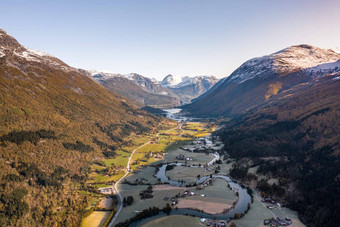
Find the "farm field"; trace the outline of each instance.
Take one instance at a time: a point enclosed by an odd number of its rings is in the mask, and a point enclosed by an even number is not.
[[[160,227],[158,226],[167,227],[174,227],[172,226],[181,227],[196,226],[198,227],[203,226],[201,227],[206,226],[200,222],[199,218],[195,217],[180,215],[169,215],[171,216],[162,217],[152,221],[141,226],[144,227]]]
[[[126,180],[132,183],[136,183],[136,180],[140,181],[141,179],[145,179],[145,182],[143,183],[150,184],[156,184],[158,181],[153,175],[155,171],[156,168],[155,167],[147,166],[148,167],[141,169],[143,170],[136,170],[139,172],[129,175],[126,179]]]
[[[93,211],[92,214],[84,219],[83,220],[81,224],[81,227],[85,227],[89,226],[94,227],[99,227],[103,226],[103,225],[109,216],[110,216],[111,212],[112,211]]]
[[[195,192],[195,196],[188,196],[184,199],[180,199],[176,207],[181,208],[192,208],[202,210],[206,213],[214,214],[221,213],[225,210],[230,208],[237,199],[235,192],[228,188],[228,185],[226,181],[221,179],[214,179],[211,186],[206,187],[201,190],[194,189],[189,191]]]
[[[177,181],[184,180],[184,182],[191,183],[195,183],[193,182],[197,181],[197,177],[198,175],[203,176],[209,175],[213,173],[213,171],[205,171],[205,168],[199,168],[201,167],[194,168],[183,166],[175,166],[172,170],[166,171],[166,175],[171,179]]]
[[[183,193],[185,190],[185,188],[178,187],[174,187],[167,185],[157,185],[153,186],[153,198],[141,200],[139,195],[140,191],[145,190],[149,185],[140,185],[132,186],[125,184],[119,184],[119,190],[122,194],[122,197],[133,196],[134,200],[133,204],[130,206],[124,207],[117,219],[116,224],[134,216],[136,211],[140,211],[149,207],[153,207],[153,206],[161,208],[165,207],[168,202],[163,200],[166,196],[170,197],[174,196],[179,193]]]
[[[201,164],[205,164],[212,160],[215,157],[212,155],[206,155],[203,153],[198,153],[187,151],[180,149],[174,149],[174,150],[168,153],[163,161],[163,163],[170,162],[186,162],[183,160],[179,160],[175,158],[181,155],[182,155],[186,157],[191,157],[192,159],[192,161],[187,161],[188,164],[194,164],[196,165]],[[186,147],[190,147],[188,144]],[[184,146],[185,145],[181,146],[180,147],[185,147]]]

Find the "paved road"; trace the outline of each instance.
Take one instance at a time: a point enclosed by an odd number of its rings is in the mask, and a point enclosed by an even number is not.
[[[130,162],[136,150],[137,150],[146,145],[150,143],[150,141],[149,141],[144,144],[140,146],[133,150],[133,151],[130,156],[128,160],[127,166],[127,170],[125,174],[115,183],[114,188],[114,189],[119,197],[120,201],[120,205],[115,215],[112,219],[108,226],[110,227],[114,225],[113,224],[118,216],[123,206],[123,198],[117,187],[120,182],[129,174],[130,166]]]
[[[127,163],[127,170],[125,174],[114,184],[114,189],[116,193],[119,197],[120,201],[120,205],[116,213],[112,219],[108,226],[111,227],[115,226],[113,225],[118,216],[121,211],[123,207],[123,197],[119,191],[118,188],[118,184],[129,174],[130,166],[130,162],[135,152],[142,147],[150,143],[152,141],[149,141],[147,142],[133,150],[133,151],[130,156]],[[168,131],[175,129],[179,127],[180,129],[182,126],[182,124],[179,125],[174,128],[167,130]],[[159,133],[157,133],[156,136],[157,138],[159,135]]]

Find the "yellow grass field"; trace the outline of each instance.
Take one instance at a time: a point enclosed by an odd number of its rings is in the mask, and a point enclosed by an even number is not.
[[[94,211],[91,215],[84,219],[83,220],[81,224],[81,227],[101,227],[105,222],[110,215],[111,213],[111,211]]]

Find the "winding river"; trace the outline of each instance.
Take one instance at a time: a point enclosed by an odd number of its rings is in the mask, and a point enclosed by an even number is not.
[[[234,217],[235,213],[241,214],[245,213],[248,208],[248,204],[251,204],[251,196],[247,193],[247,189],[244,188],[234,181],[227,176],[223,175],[212,175],[212,178],[217,178],[222,179],[227,181],[233,191],[238,192],[239,196],[237,202],[234,207],[229,210],[228,212],[220,214],[213,214],[215,215],[205,213],[201,211],[187,208],[183,208],[173,209],[170,214],[171,215],[179,214],[182,215],[189,215],[198,217],[214,219],[215,218],[221,220],[227,220]],[[173,186],[184,187],[188,185],[188,183],[183,183],[178,181],[170,180],[166,175],[166,166],[169,165],[178,165],[176,166],[185,165],[182,163],[171,163],[169,164],[164,164],[160,167],[158,173],[157,171],[156,177],[160,179],[163,183],[167,183]],[[162,217],[167,215],[161,211],[158,215],[144,219],[135,222],[130,224],[130,226],[140,226],[152,220]],[[201,184],[207,179],[211,176],[204,176],[197,180],[195,184]]]
[[[241,214],[245,213],[248,208],[248,204],[251,204],[251,196],[247,193],[247,189],[244,188],[234,181],[227,176],[223,175],[212,175],[211,178],[216,178],[223,179],[227,181],[233,191],[238,192],[239,196],[237,202],[234,207],[229,210],[228,212],[220,214],[216,214],[212,215],[196,210],[187,208],[183,208],[173,209],[170,214],[171,215],[179,214],[182,215],[189,215],[198,217],[223,220],[227,220],[234,217],[235,213]],[[163,183],[167,183],[173,186],[184,187],[188,185],[189,183],[182,182],[169,179],[166,175],[166,169],[167,165],[178,165],[176,166],[185,165],[182,163],[172,163],[168,164],[164,164],[161,166],[155,176],[160,179]],[[189,119],[177,114],[182,110],[180,109],[170,109],[166,110],[167,114],[167,118],[180,121]],[[161,211],[158,215],[140,220],[132,223],[131,222],[130,226],[140,226],[152,220],[157,219],[167,215]],[[204,176],[196,181],[196,184],[201,184],[211,176]],[[192,166],[188,168],[193,168]]]
[[[189,120],[189,118],[180,114],[180,113],[182,109],[178,108],[173,108],[175,109],[164,109],[163,111],[167,112],[166,113],[166,118],[178,121],[185,121]]]

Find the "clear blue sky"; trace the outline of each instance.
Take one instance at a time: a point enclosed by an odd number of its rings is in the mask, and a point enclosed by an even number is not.
[[[242,63],[250,58],[271,53],[292,45],[304,43],[326,48],[340,47],[340,0],[334,0],[184,0],[180,1],[172,0],[123,0],[119,1],[99,0],[88,1],[84,0],[0,0],[0,26],[24,45],[32,49],[38,49],[56,56],[72,66],[89,69],[107,70],[118,73],[126,73],[135,72],[143,75],[160,79],[169,73],[188,76],[201,75],[214,75],[218,77],[223,77],[227,76]]]

